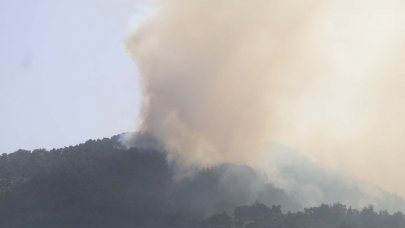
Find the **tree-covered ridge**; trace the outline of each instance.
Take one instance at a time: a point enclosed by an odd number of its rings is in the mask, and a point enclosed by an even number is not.
[[[102,140],[90,140],[83,144],[50,151],[41,150],[29,151],[22,151],[2,156],[0,164],[0,180],[14,180],[25,179],[8,186],[0,196],[0,227],[131,227],[143,224],[149,215],[155,215],[166,223],[173,214],[182,215],[163,203],[167,189],[171,187],[171,174],[164,157],[161,153],[135,149],[125,150],[114,140],[104,139]]]
[[[142,228],[163,227],[167,228],[206,227],[336,227],[340,224],[331,221],[331,213],[337,206],[322,206],[318,208],[305,209],[303,212],[282,214],[281,207],[286,211],[295,211],[304,209],[283,191],[264,181],[249,167],[228,164],[201,170],[192,177],[175,181],[172,167],[166,162],[166,154],[160,150],[141,147],[126,148],[121,144],[118,136],[109,139],[90,140],[82,144],[49,151],[42,149],[32,151],[20,150],[14,153],[0,155],[0,227],[8,228],[21,227],[45,228],[138,227]],[[359,211],[340,206],[346,222],[357,221],[339,227],[404,227],[402,214],[377,213],[369,208]],[[371,218],[376,220],[369,226],[364,226],[364,221]],[[265,205],[282,205],[282,207],[274,206],[269,208]],[[231,212],[235,209],[232,217],[226,214]],[[265,204],[252,204],[257,201]]]
[[[299,207],[283,191],[263,182],[254,192],[249,189],[249,185],[259,186],[260,180],[253,170],[247,167],[231,165],[224,165],[200,171],[191,178],[175,182],[164,152],[142,148],[125,148],[119,141],[117,136],[110,139],[90,140],[82,144],[48,151],[43,149],[31,151],[22,150],[9,154],[3,154],[0,159],[0,227],[134,227],[187,227],[207,216],[241,205],[259,200],[269,204],[278,203],[290,208]]]
[[[293,213],[289,212],[284,214],[281,210],[281,206],[275,206],[269,207],[260,203],[255,203],[254,205],[248,206],[242,206],[235,208],[232,218],[226,213],[216,214],[206,219],[200,223],[200,228],[405,228],[405,216],[400,212],[390,214],[385,211],[376,212],[372,206],[366,207],[361,210],[357,210],[352,208],[348,208],[344,205],[340,204],[328,205],[323,205],[306,209],[302,212]]]

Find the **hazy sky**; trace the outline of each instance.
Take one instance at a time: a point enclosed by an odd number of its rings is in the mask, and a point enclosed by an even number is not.
[[[0,153],[12,152],[20,148],[28,149],[61,147],[79,143],[91,138],[107,137],[121,132],[133,130],[136,123],[139,99],[138,79],[135,65],[128,55],[123,41],[128,31],[130,24],[137,21],[144,11],[143,3],[139,0],[72,0],[68,1],[54,0],[0,0],[0,139]]]

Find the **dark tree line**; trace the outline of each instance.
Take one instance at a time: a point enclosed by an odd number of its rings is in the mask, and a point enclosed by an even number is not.
[[[120,144],[117,136],[110,139],[90,140],[82,144],[49,151],[42,149],[32,151],[20,150],[14,153],[0,155],[0,228],[80,228],[143,227],[147,228],[158,227],[172,228],[193,227],[351,227],[387,227],[392,228],[405,227],[402,214],[391,215],[385,212],[375,212],[372,207],[359,211],[338,205],[307,209],[302,212],[284,214],[279,206],[269,208],[265,205],[282,205],[283,209],[294,211],[303,208],[280,189],[262,181],[253,170],[247,167],[228,164],[200,171],[192,177],[177,181],[173,179],[173,170],[166,161],[165,152],[137,147],[128,149]],[[256,201],[265,203],[239,207],[241,205],[250,205]],[[232,212],[236,208],[231,217],[227,214]]]
[[[405,228],[405,216],[400,212],[390,214],[385,211],[376,212],[372,206],[366,207],[361,210],[357,210],[352,208],[348,208],[344,205],[340,204],[328,205],[323,205],[306,209],[302,212],[290,213],[292,212],[284,213],[281,210],[281,206],[275,206],[269,207],[260,203],[256,203],[250,206],[242,206],[235,208],[232,217],[225,213],[216,214],[202,221],[199,226],[201,228],[286,228]]]

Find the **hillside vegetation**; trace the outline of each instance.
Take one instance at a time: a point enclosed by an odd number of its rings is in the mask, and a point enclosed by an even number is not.
[[[3,154],[0,158],[0,227],[10,228],[17,227],[59,228],[104,227],[164,227],[168,228],[195,227],[281,227],[289,228],[318,227],[368,227],[405,228],[404,216],[400,213],[390,214],[384,211],[376,212],[371,206],[357,211],[340,204],[303,209],[301,205],[282,190],[264,181],[249,167],[227,164],[198,171],[194,176],[175,181],[172,169],[166,161],[165,153],[157,150],[133,147],[129,149],[123,146],[116,136],[110,139],[90,140],[83,144],[49,151],[41,149],[32,151],[20,150],[10,154]]]

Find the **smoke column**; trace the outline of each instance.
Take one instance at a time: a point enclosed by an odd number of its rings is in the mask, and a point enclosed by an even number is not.
[[[127,38],[127,45],[140,70],[142,81],[143,100],[140,131],[150,133],[159,140],[172,152],[171,156],[187,165],[208,166],[222,162],[258,164],[261,158],[263,145],[268,142],[276,142],[296,148],[314,160],[329,166],[337,167],[354,176],[366,179],[405,196],[405,185],[402,180],[405,161],[405,64],[405,2],[398,0],[287,0],[283,1],[267,0],[240,1],[236,0],[158,0],[154,13],[134,32]]]

